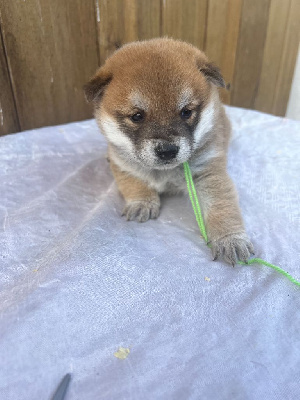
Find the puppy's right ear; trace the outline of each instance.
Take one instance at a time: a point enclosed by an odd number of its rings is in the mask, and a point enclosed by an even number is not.
[[[106,70],[102,67],[103,68],[100,68],[96,74],[88,83],[84,85],[83,89],[87,100],[89,102],[95,101],[99,99],[103,93],[106,86],[108,85],[112,78],[112,74]]]

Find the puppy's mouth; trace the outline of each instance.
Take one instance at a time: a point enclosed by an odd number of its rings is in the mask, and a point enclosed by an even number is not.
[[[182,163],[180,162],[172,161],[174,162],[170,162],[158,163],[153,166],[153,169],[160,170],[166,170],[173,169],[178,166],[178,165]]]

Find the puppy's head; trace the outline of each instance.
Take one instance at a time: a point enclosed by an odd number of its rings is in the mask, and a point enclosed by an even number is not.
[[[95,117],[103,133],[122,157],[128,161],[133,161],[148,169],[165,169],[172,168],[188,160],[196,149],[204,135],[212,129],[215,109],[214,98],[215,86],[225,87],[224,81],[218,69],[209,63],[205,55],[196,48],[186,43],[169,39],[155,39],[148,41],[131,43],[123,47],[112,55],[85,87],[85,93],[88,101],[93,101],[95,106]]]

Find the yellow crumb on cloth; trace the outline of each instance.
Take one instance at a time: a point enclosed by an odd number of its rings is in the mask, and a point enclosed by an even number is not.
[[[126,348],[120,347],[114,354],[115,357],[122,360],[126,359],[130,352],[129,348]]]
[[[208,283],[211,279],[209,277],[205,277],[205,281],[208,281]]]

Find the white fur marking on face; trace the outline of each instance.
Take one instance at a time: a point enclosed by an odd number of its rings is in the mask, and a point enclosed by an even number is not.
[[[209,103],[206,107],[202,112],[201,115],[200,120],[195,130],[194,135],[194,139],[195,145],[197,148],[199,144],[204,135],[210,131],[213,127],[214,123],[215,106],[214,101],[212,98]]]
[[[141,93],[137,92],[131,92],[129,99],[131,101],[133,106],[137,108],[142,110],[147,111],[149,107],[149,102]]]
[[[178,101],[178,109],[180,110],[184,107],[189,104],[191,98],[193,93],[192,94],[192,90],[189,88],[185,88],[183,92],[181,94]]]
[[[133,154],[135,150],[133,144],[130,139],[126,136],[126,134],[121,131],[117,123],[110,117],[106,115],[101,117],[100,126],[103,132],[107,138],[109,142],[116,146],[116,147],[121,148],[127,152]]]
[[[180,137],[178,145],[177,143],[176,143],[180,148],[179,152],[176,158],[179,163],[182,163],[188,160],[191,154],[191,148],[189,143],[187,139],[183,137]]]
[[[191,166],[193,169],[194,170],[199,171],[207,166],[207,162],[219,156],[220,154],[213,147],[208,150],[204,152],[201,152],[197,158],[197,159],[192,162]]]
[[[145,140],[147,141],[144,141],[142,149],[139,156],[142,161],[143,161],[144,165],[150,167],[154,167],[155,164],[157,160],[156,161],[155,151],[156,143],[150,140]]]

